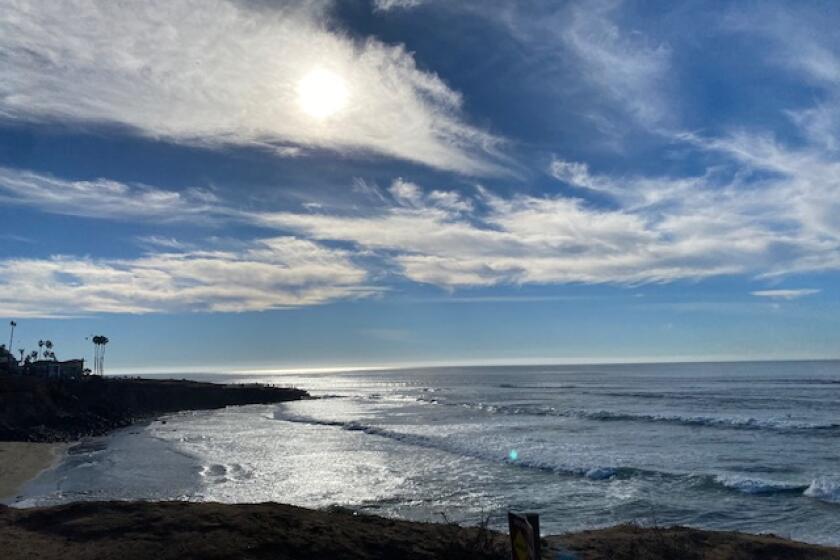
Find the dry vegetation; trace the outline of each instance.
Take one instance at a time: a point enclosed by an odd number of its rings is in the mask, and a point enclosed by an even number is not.
[[[795,542],[769,535],[761,536],[732,532],[705,531],[683,527],[655,527],[643,528],[636,525],[621,525],[606,529],[579,532],[549,539],[555,547],[573,551],[582,560],[810,560],[840,560],[840,549],[827,548]]]
[[[357,560],[391,559],[412,560],[504,560],[510,558],[506,535],[488,529],[487,522],[478,527],[465,528],[449,523],[417,523],[356,514],[341,507],[323,512],[274,503],[228,505],[213,503],[157,502],[84,502],[48,508],[18,510],[0,507],[0,550],[3,560],[41,559],[70,560],[114,558],[121,560],[215,559],[330,560],[340,559]],[[840,550],[807,545],[769,536],[759,536],[679,528],[641,528],[630,524],[606,529],[546,538],[543,559],[556,559],[561,548],[573,553],[561,557],[582,560],[833,560],[840,560]]]

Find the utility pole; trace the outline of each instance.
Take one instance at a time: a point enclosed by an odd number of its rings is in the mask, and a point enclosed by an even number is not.
[[[13,338],[14,330],[17,325],[17,324],[14,320],[10,321],[10,337],[9,344],[8,348],[11,353],[13,346]]]

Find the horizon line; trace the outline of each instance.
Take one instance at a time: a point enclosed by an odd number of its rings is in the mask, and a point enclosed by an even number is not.
[[[219,366],[188,366],[143,368],[139,367],[118,367],[106,374],[115,376],[148,374],[152,375],[173,374],[270,375],[327,373],[340,373],[364,371],[381,371],[415,369],[433,369],[453,367],[587,366],[606,365],[621,365],[702,364],[796,362],[823,362],[840,361],[840,356],[828,357],[812,357],[751,358],[728,356],[709,357],[693,356],[663,358],[648,357],[630,358],[585,358],[569,359],[543,358],[519,360],[475,360],[423,361],[392,364],[312,365],[273,367],[273,366],[242,368]]]

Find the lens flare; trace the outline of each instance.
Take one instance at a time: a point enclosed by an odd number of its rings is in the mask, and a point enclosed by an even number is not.
[[[517,460],[519,455],[517,450],[513,449],[509,452],[508,456],[510,461],[515,461]]]

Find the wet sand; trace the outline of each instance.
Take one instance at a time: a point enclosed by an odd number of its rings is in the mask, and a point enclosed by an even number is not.
[[[4,442],[0,442],[0,501],[7,501],[15,496],[16,491],[26,482],[34,478],[43,470],[53,466],[63,453],[68,444],[54,443]]]

